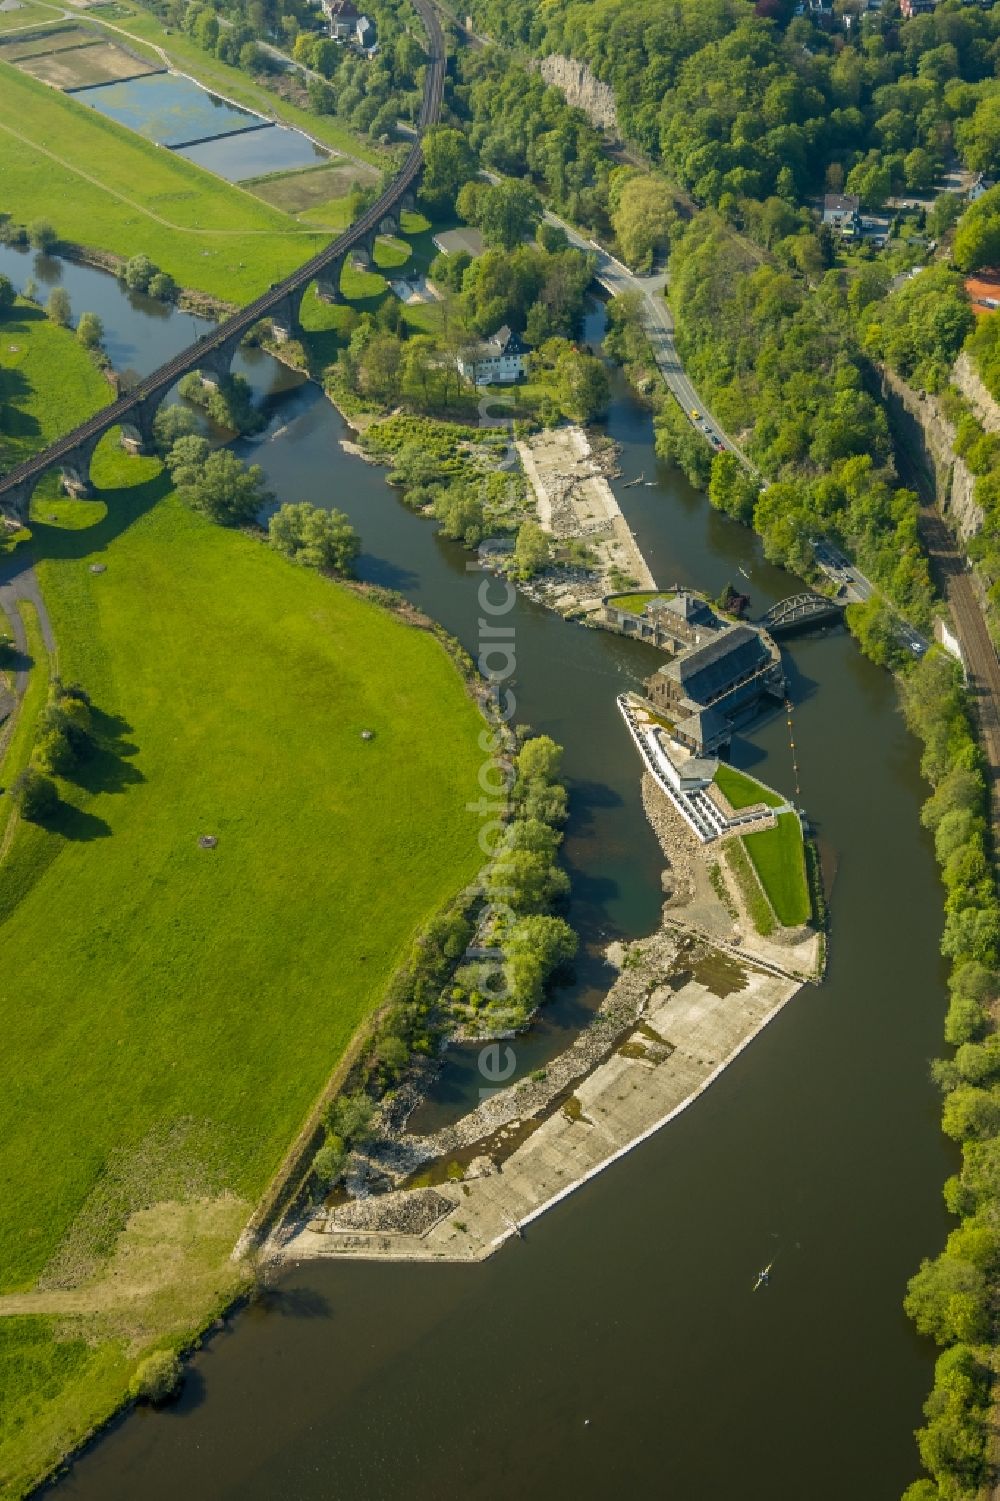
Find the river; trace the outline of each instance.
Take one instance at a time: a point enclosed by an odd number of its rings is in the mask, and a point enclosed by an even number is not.
[[[231,1317],[191,1362],[181,1400],[163,1412],[140,1410],[115,1424],[54,1490],[68,1501],[192,1500],[355,1501],[525,1494],[577,1501],[623,1488],[636,1495],[754,1501],[886,1501],[918,1471],[913,1437],[933,1358],[900,1311],[906,1278],[947,1232],[939,1185],[952,1167],[927,1066],[940,1044],[945,976],[937,950],[943,906],[929,840],[919,825],[918,745],[903,729],[891,681],[840,632],[796,642],[787,653],[802,797],[833,871],[830,972],[822,987],[804,989],[700,1101],[662,1132],[477,1268],[310,1264],[286,1271],[259,1305]],[[558,994],[537,1032],[517,1045],[521,1071],[552,1055],[593,1007],[608,976],[596,950],[608,937],[649,932],[658,913],[658,851],[639,802],[639,767],[614,705],[615,694],[650,670],[648,647],[565,623],[523,598],[515,607],[519,717],[564,743],[573,810],[565,849],[573,883],[571,915],[589,945],[575,984]],[[271,406],[270,428],[243,445],[283,499],[335,504],[349,513],[365,544],[359,572],[401,590],[474,648],[477,580],[463,552],[403,508],[378,471],[342,453],[343,421],[319,394],[258,354],[241,365]],[[615,488],[659,582],[688,582],[715,594],[730,579],[751,593],[755,614],[796,584],[764,562],[753,534],[722,517],[653,455],[649,416],[617,380],[607,428],[622,445],[624,479],[643,472],[652,487]],[[62,276],[78,312],[91,307],[103,316],[113,357],[145,371],[190,338],[190,315],[151,310],[93,270],[47,262],[47,277]],[[734,760],[793,792],[789,730],[779,713],[736,744]],[[472,1055],[451,1060],[423,1124],[453,1116],[478,1088]],[[23,283],[27,261],[0,249],[0,269]],[[751,1295],[756,1268],[773,1259],[772,1286]]]

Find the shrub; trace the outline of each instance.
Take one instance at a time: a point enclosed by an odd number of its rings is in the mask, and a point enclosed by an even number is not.
[[[182,1366],[175,1352],[162,1350],[153,1353],[140,1362],[129,1384],[129,1394],[134,1399],[140,1399],[155,1404],[164,1402],[174,1395],[182,1381]]]
[[[102,321],[98,315],[92,312],[84,312],[80,317],[77,329],[77,337],[80,343],[89,349],[95,349],[101,344],[104,334],[104,329]]]
[[[313,1162],[313,1173],[320,1184],[332,1187],[342,1174],[347,1156],[347,1146],[343,1139],[333,1131],[328,1131],[322,1145],[317,1152]]]
[[[285,503],[270,519],[268,531],[271,546],[293,561],[308,566],[349,574],[360,551],[360,541],[345,513],[335,509],[328,510],[303,502],[296,504]]]
[[[11,787],[11,794],[22,818],[30,822],[41,823],[54,812],[59,802],[58,792],[54,783],[35,767],[29,766],[17,778]]]
[[[58,235],[53,225],[45,220],[37,220],[28,226],[28,240],[32,247],[43,252],[50,252],[58,243]]]
[[[63,287],[55,287],[51,293],[46,304],[46,316],[54,323],[65,328],[69,325],[71,317],[71,306],[68,292]]]

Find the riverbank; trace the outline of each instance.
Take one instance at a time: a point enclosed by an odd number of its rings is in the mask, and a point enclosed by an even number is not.
[[[324,1209],[305,1211],[278,1228],[263,1248],[265,1257],[283,1261],[320,1257],[422,1261],[481,1262],[532,1222],[667,1125],[710,1086],[820,967],[819,934],[790,949],[760,939],[736,902],[715,892],[707,859],[670,802],[647,773],[643,779],[643,804],[667,862],[662,884],[667,898],[659,928],[650,938],[609,950],[618,975],[588,1027],[545,1068],[505,1090],[493,1091],[461,1120],[425,1137],[407,1132],[406,1122],[420,1098],[412,1085],[384,1111],[373,1138],[353,1156],[346,1176],[350,1193]]]

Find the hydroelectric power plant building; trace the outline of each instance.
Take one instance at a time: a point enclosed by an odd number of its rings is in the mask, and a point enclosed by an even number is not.
[[[669,660],[646,680],[647,703],[668,722],[670,737],[696,756],[710,756],[730,743],[734,729],[754,717],[767,701],[781,701],[785,695],[785,680],[779,649],[766,629],[719,613],[697,595],[679,590],[661,594],[610,596],[603,601],[604,623],[619,633],[646,640],[670,654]]]

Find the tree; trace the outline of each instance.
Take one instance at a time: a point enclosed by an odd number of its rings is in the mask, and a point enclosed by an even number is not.
[[[104,334],[104,329],[102,321],[98,315],[91,312],[84,312],[79,319],[77,330],[77,337],[80,343],[89,349],[95,349],[101,344]]]
[[[69,327],[71,316],[71,306],[68,292],[63,287],[55,287],[51,293],[46,304],[46,316],[54,323],[63,327]]]
[[[546,734],[531,737],[525,741],[517,755],[517,766],[519,777],[524,783],[539,782],[550,784],[556,782],[560,775],[563,753],[563,749]]]
[[[505,179],[496,184],[488,186],[478,195],[474,206],[477,217],[472,221],[478,224],[487,245],[510,252],[534,231],[541,219],[542,205],[538,195],[530,183],[512,179]],[[463,196],[469,192],[473,184],[469,184],[463,191]]]
[[[716,453],[712,461],[711,479],[709,485],[709,497],[711,504],[728,515],[745,524],[751,524],[754,507],[759,491],[757,482],[737,456],[727,450]]]
[[[54,783],[30,764],[17,777],[11,787],[11,794],[15,806],[23,819],[29,822],[42,823],[54,812],[60,800]]]
[[[272,498],[263,485],[263,472],[257,464],[246,468],[237,457],[226,448],[209,453],[201,464],[170,463],[175,487],[180,497],[194,509],[220,524],[238,526],[250,524]],[[171,460],[179,447],[204,441],[189,437],[181,439],[171,452]]]
[[[953,258],[956,266],[963,272],[971,272],[987,266],[994,266],[1000,259],[1000,190],[994,188],[987,192],[968,209],[958,225],[953,244]]]
[[[551,542],[547,533],[535,522],[529,520],[523,522],[518,531],[513,556],[513,571],[516,577],[523,579],[530,579],[547,566],[551,555]]]
[[[520,850],[501,852],[488,868],[485,883],[487,893],[506,901],[517,914],[541,913],[569,891],[569,880],[566,874],[543,856]]]
[[[179,439],[197,434],[199,423],[198,416],[182,403],[161,406],[154,419],[154,439],[157,449],[165,455]]]
[[[462,186],[476,175],[478,170],[475,154],[464,132],[449,126],[434,126],[423,137],[424,170],[420,194],[432,211],[441,212],[452,207]]]
[[[158,269],[148,256],[139,253],[128,260],[121,274],[127,288],[132,291],[146,292],[152,279],[157,273]]]
[[[12,310],[16,302],[16,295],[14,287],[9,278],[4,275],[0,275],[0,318]]]
[[[610,390],[607,373],[600,359],[573,349],[569,349],[560,355],[556,365],[556,399],[564,415],[572,421],[584,423],[590,421],[607,406]]]
[[[622,256],[627,264],[639,270],[649,270],[656,253],[665,251],[677,220],[665,182],[649,174],[630,175],[617,195],[617,205],[612,212],[611,221]]]
[[[129,1383],[129,1393],[135,1399],[140,1398],[154,1404],[166,1401],[177,1389],[182,1379],[182,1370],[179,1359],[173,1351],[160,1350],[154,1352],[141,1361]]]
[[[270,518],[268,531],[271,545],[289,559],[304,565],[349,575],[360,550],[360,540],[344,513],[336,509],[326,510],[302,501],[297,504],[286,503]]]
[[[58,243],[58,235],[54,227],[47,220],[37,220],[28,226],[28,238],[32,247],[46,253],[52,251]]]
[[[924,1260],[918,1272],[910,1280],[903,1306],[921,1334],[930,1335],[941,1345],[957,1338],[977,1340],[985,1336],[988,1325],[988,1290],[984,1273],[970,1262],[945,1252],[934,1260]]]
[[[364,393],[382,401],[391,401],[399,392],[402,370],[402,350],[398,339],[387,333],[377,335],[366,345],[358,362],[359,385]]]
[[[177,293],[176,283],[169,274],[158,270],[149,280],[147,291],[149,296],[164,302],[173,302]]]

